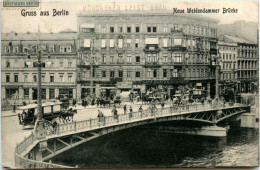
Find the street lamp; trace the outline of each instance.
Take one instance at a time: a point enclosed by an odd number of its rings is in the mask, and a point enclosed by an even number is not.
[[[42,52],[40,48],[40,29],[38,25],[38,47],[37,64],[38,79],[37,88],[37,105],[38,103],[37,110],[38,116],[36,121],[35,124],[34,130],[37,139],[41,139],[46,137],[45,129],[43,123],[42,103],[42,96],[41,79],[41,72],[42,62],[41,60]],[[26,64],[29,65],[31,64],[30,57],[30,53],[27,54],[27,59]],[[52,62],[48,61],[47,64],[49,64]],[[48,55],[48,59],[50,59],[50,55]]]
[[[94,38],[92,39],[91,50],[90,65],[91,66],[90,70],[90,74],[91,82],[90,80],[91,85],[90,85],[91,87],[90,92],[91,98],[93,95],[93,66],[96,62],[96,56],[95,56],[98,51],[99,50],[95,49],[94,44],[94,40],[95,42]]]

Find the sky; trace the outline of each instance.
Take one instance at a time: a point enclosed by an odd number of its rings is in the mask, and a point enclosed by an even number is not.
[[[197,8],[201,9],[205,8],[210,9],[220,9],[220,13],[216,14],[199,14],[220,20],[219,24],[230,24],[236,21],[243,20],[247,22],[254,22],[258,23],[258,1],[212,1],[208,2],[198,1],[168,1],[160,0],[140,1],[135,0],[131,1],[116,1],[118,0],[110,1],[91,0],[57,1],[46,1],[41,0],[40,7],[29,8],[23,7],[4,7],[1,3],[1,16],[2,14],[1,32],[4,33],[14,31],[18,33],[31,32],[37,32],[39,23],[41,32],[58,32],[68,28],[76,31],[77,25],[77,18],[76,14],[84,9],[90,13],[104,13],[111,12],[112,9],[118,12],[119,8],[121,13],[134,10],[142,9],[151,12],[161,12],[172,13],[173,8],[183,9],[192,8]],[[64,10],[69,12],[69,16],[53,16],[53,8],[59,11]],[[222,13],[223,8],[237,9],[238,13]],[[36,10],[37,16],[23,16],[24,12],[32,13]],[[40,11],[49,11],[49,16],[40,16]],[[187,15],[193,15],[192,13]]]

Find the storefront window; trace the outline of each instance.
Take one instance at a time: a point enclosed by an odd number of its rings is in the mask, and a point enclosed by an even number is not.
[[[42,89],[41,94],[42,92],[42,99],[46,99],[46,89]]]
[[[6,89],[6,99],[18,99],[19,97],[18,89]]]
[[[53,89],[49,89],[49,99],[54,99],[55,97],[55,90]]]
[[[73,97],[73,90],[71,89],[59,89],[59,95],[63,97],[68,97],[66,98],[72,99]]]
[[[24,89],[24,99],[29,99],[29,89]]]

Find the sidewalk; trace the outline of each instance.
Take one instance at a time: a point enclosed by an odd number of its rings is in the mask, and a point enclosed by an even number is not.
[[[75,109],[78,110],[93,109],[101,109],[103,108],[96,106],[98,105],[89,105],[85,107],[84,107],[81,105],[76,105],[76,107],[70,106],[69,108]],[[16,110],[16,113],[13,113],[11,109],[10,111],[2,111],[1,113],[1,117],[7,117],[18,116],[18,112],[19,113],[23,112],[20,110]],[[120,106],[121,106],[122,109],[125,104],[128,106],[133,105],[131,106],[136,105],[144,105],[146,104],[142,104],[141,100],[140,102],[134,102],[134,104],[131,103],[133,102],[122,102]],[[169,104],[167,103],[165,103],[165,107],[169,106]],[[114,106],[113,105],[113,104],[111,104],[111,108]],[[110,109],[110,108],[106,108],[106,109]],[[147,107],[148,105],[146,103]],[[158,105],[160,105],[159,103]]]
[[[16,113],[13,113],[11,109],[10,111],[1,111],[1,117],[7,117],[18,116],[18,113],[22,111],[18,110],[16,110]]]

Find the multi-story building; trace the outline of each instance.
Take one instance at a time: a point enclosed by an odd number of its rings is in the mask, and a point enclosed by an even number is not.
[[[236,36],[222,35],[219,37],[219,41],[222,41],[231,43],[235,43],[237,46],[237,92],[242,93],[252,93],[257,91],[258,81],[258,45],[244,38],[243,38]]]
[[[220,94],[225,95],[226,95],[230,94],[229,90],[230,91],[234,94],[236,88],[237,82],[237,45],[238,44],[234,43],[223,42],[219,40],[218,42],[219,56],[221,63],[220,69],[219,86]]]
[[[151,13],[144,11],[141,13],[131,11],[131,13],[121,12],[120,14],[111,12],[104,15],[83,11],[77,14],[78,20],[78,37],[80,50],[77,63],[78,65],[77,89],[78,97],[83,97],[90,92],[92,79],[95,94],[98,95],[104,91],[108,94],[112,91],[120,92],[133,90],[144,93],[151,88],[156,88],[163,89],[170,94],[174,94],[178,86],[183,85],[189,85],[194,88],[198,86],[214,98],[215,86],[215,64],[217,53],[217,20],[201,17],[194,17],[182,15],[175,15],[164,13]],[[93,71],[91,77],[91,71],[93,65]]]
[[[27,103],[31,103],[37,99],[37,49],[41,50],[42,66],[42,96],[43,100],[47,100],[53,99],[61,95],[65,95],[70,98],[76,98],[76,33],[69,30],[58,33],[17,33],[13,32],[9,33],[2,33],[2,60],[1,71],[2,69],[1,78],[2,82],[1,87],[1,98],[16,101],[24,101]]]

